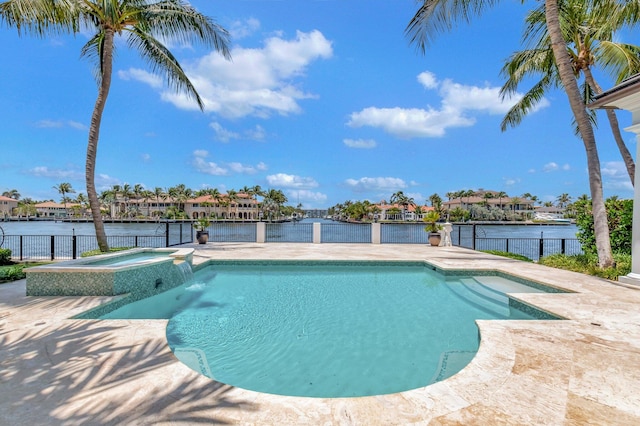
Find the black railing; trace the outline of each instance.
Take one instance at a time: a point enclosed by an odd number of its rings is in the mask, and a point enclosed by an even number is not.
[[[385,223],[381,225],[381,243],[405,244],[409,243],[416,244],[426,244],[428,241],[428,234],[424,231],[425,224],[399,224]]]
[[[313,223],[285,222],[287,223],[265,223],[265,242],[294,242],[309,243],[313,242]]]
[[[98,247],[96,235],[5,235],[1,248],[11,250],[13,259],[22,260],[62,260],[79,258],[83,253],[99,249]],[[157,235],[135,235],[107,236],[107,242],[111,248],[132,247],[143,247],[152,248],[173,246],[193,242],[190,223],[166,223],[165,232]]]
[[[255,223],[235,223],[215,222],[208,228],[209,236],[208,240],[214,242],[256,242],[256,227]]]
[[[581,245],[576,238],[530,238],[486,237],[483,231],[474,225],[454,225],[451,237],[452,245],[478,250],[494,250],[519,254],[538,261],[541,257],[557,253],[570,255],[582,253]],[[61,236],[37,235],[5,235],[1,248],[9,248],[12,252],[12,258],[18,260],[41,260],[76,259],[86,252],[98,249],[96,237],[91,235],[65,235]],[[164,227],[164,232],[158,232],[154,235],[127,235],[107,237],[110,247],[167,247],[193,242],[193,229],[191,224],[182,222],[167,222]],[[315,238],[322,243],[370,243],[378,237],[372,238],[372,224],[332,223],[323,223],[320,227],[320,232]],[[314,237],[314,223],[289,222],[287,223],[265,223],[264,241],[268,243],[287,242],[313,243]],[[379,242],[385,244],[427,244],[427,234],[424,230],[424,224],[392,224],[382,223],[380,227]],[[208,228],[210,242],[257,242],[258,235],[256,223],[224,223],[216,222]]]
[[[371,234],[371,224],[337,223],[333,224],[322,224],[321,230],[320,241],[323,243],[371,243],[372,239]]]

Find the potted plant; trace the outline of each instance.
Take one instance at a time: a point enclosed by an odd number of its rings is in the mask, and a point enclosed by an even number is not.
[[[208,217],[201,217],[195,221],[193,226],[196,230],[196,238],[199,244],[206,244],[208,241],[208,235],[209,237],[208,228],[211,223]]]
[[[423,220],[427,225],[423,228],[428,234],[428,241],[431,246],[438,246],[441,241],[441,234],[438,232],[442,229],[442,225],[436,222],[440,219],[440,215],[436,210],[429,211],[424,217]]]

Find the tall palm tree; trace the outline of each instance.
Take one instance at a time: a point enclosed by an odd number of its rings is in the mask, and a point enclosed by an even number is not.
[[[567,48],[576,78],[582,74],[585,78],[581,91],[585,96],[585,102],[590,103],[593,99],[593,95],[602,93],[602,89],[592,74],[592,68],[599,64],[613,77],[617,84],[627,78],[640,72],[640,47],[614,41],[615,34],[626,24],[620,14],[620,9],[613,8],[615,1],[601,0],[596,7],[591,2],[582,0],[566,0],[566,5],[560,9],[562,30],[567,44]],[[544,7],[541,7],[528,13],[525,21],[527,25],[523,39],[526,44],[533,47],[512,54],[501,72],[507,79],[501,90],[502,97],[507,97],[516,93],[520,84],[527,76],[539,75],[540,79],[505,116],[501,125],[503,132],[509,126],[517,126],[525,116],[536,107],[546,91],[559,86],[560,82],[546,26]],[[634,183],[635,163],[623,139],[615,111],[607,108],[606,113],[613,135],[626,167],[632,184]],[[595,112],[592,117],[595,121]]]
[[[568,193],[564,193],[557,197],[556,202],[558,207],[561,208],[565,208],[571,201],[571,197]]]
[[[108,251],[108,245],[100,210],[100,206],[95,186],[95,167],[101,121],[111,85],[115,36],[126,34],[128,38],[128,46],[136,48],[142,57],[149,62],[153,71],[164,75],[166,82],[177,91],[183,91],[197,102],[200,109],[204,111],[204,103],[176,59],[165,45],[155,37],[192,43],[199,42],[218,51],[226,58],[230,58],[228,33],[210,18],[200,13],[189,4],[180,0],[9,0],[0,4],[0,19],[9,25],[17,28],[19,32],[26,31],[43,37],[51,33],[76,33],[87,28],[94,30],[94,35],[82,48],[81,55],[95,61],[97,79],[99,84],[98,93],[91,119],[88,140],[85,174],[87,190],[98,244],[101,251]]]
[[[67,202],[70,201],[69,197],[66,195],[68,194],[77,192],[73,189],[71,184],[67,182],[64,182],[54,186],[52,187],[61,194],[61,199],[64,205],[64,207],[67,217],[68,215]]]
[[[555,62],[558,68],[558,74],[577,124],[579,133],[582,139],[586,153],[594,223],[594,231],[600,267],[605,268],[614,265],[609,237],[609,230],[604,202],[600,164],[592,124],[572,69],[571,60],[566,48],[566,43],[560,26],[558,2],[564,0],[544,0],[545,19]],[[498,1],[473,0],[422,0],[417,12],[410,21],[405,31],[411,42],[416,44],[424,52],[427,45],[438,32],[451,29],[458,20],[470,22],[472,18],[479,15],[486,9],[499,3]]]

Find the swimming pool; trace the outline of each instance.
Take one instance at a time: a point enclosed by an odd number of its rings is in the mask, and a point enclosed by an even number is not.
[[[537,292],[546,290],[540,286],[531,286],[495,275],[446,276],[419,262],[217,262],[197,272],[189,283],[144,300],[132,303],[105,315],[100,318],[170,318],[167,328],[168,345],[179,359],[195,371],[226,384],[257,391],[284,395],[318,397],[348,397],[387,394],[418,388],[448,378],[466,366],[478,351],[479,337],[475,319],[555,319],[552,315],[524,306],[507,297],[504,293]]]

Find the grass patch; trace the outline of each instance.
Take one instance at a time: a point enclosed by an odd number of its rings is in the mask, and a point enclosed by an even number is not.
[[[532,262],[534,261],[525,256],[513,253],[506,252],[497,250],[482,250],[482,252],[499,256],[510,258],[516,260],[518,260],[528,262]]]
[[[50,263],[51,262],[26,262],[24,263],[15,263],[8,265],[0,266],[0,284],[15,281],[26,278],[26,274],[24,270],[30,267],[32,267]]]
[[[105,254],[105,252],[103,252],[98,249],[84,252],[79,256],[83,257],[87,257]],[[130,249],[134,247],[119,247],[115,248],[110,248],[108,252],[106,253],[110,253],[122,251]]]
[[[631,270],[631,255],[627,254],[615,254],[613,255],[616,266],[611,268],[602,269],[598,267],[598,261],[597,256],[584,254],[571,256],[560,254],[554,254],[540,259],[538,263],[547,266],[586,274],[612,280],[617,280],[619,276],[627,275]]]

